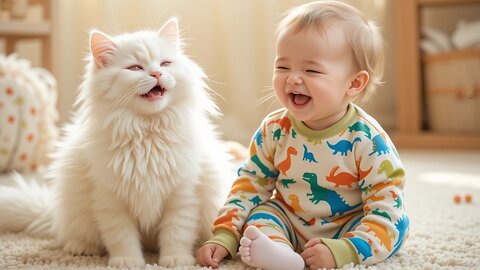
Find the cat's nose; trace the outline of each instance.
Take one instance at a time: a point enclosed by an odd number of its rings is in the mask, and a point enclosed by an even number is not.
[[[153,78],[159,79],[161,76],[161,72],[157,71],[154,71],[150,73],[150,76],[155,77]]]

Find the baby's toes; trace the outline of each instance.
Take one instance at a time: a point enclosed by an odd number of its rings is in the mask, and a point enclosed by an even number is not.
[[[248,226],[244,232],[244,234],[243,235],[251,240],[256,240],[262,234],[258,228],[254,226]]]
[[[248,238],[244,236],[240,239],[240,245],[243,247],[249,247],[251,244],[252,242],[253,241]]]
[[[250,248],[248,247],[240,246],[239,249],[239,254],[241,258],[242,261],[247,264],[251,261],[250,252]]]
[[[245,257],[250,256],[250,248],[248,247],[240,246],[239,248],[239,252],[240,256]]]

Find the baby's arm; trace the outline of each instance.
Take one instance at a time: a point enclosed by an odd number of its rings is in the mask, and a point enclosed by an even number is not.
[[[374,264],[384,260],[396,253],[401,247],[408,233],[409,222],[403,206],[404,167],[393,144],[384,132],[380,132],[371,140],[364,140],[356,145],[355,154],[357,165],[357,169],[360,173],[359,187],[361,191],[363,203],[363,216],[352,222],[352,230],[339,239],[322,239],[332,252],[339,268],[350,262],[368,265]]]
[[[263,122],[250,144],[250,155],[247,161],[242,165],[238,171],[238,177],[234,182],[230,191],[229,195],[223,208],[219,210],[219,215],[213,225],[213,230],[214,236],[201,248],[197,254],[198,262],[213,267],[219,263],[212,260],[215,258],[223,259],[226,255],[221,252],[221,257],[214,257],[215,253],[219,248],[212,249],[211,243],[226,250],[233,258],[236,254],[242,229],[251,210],[255,207],[267,201],[272,195],[273,190],[275,186],[275,180],[278,173],[274,165],[271,161],[272,154],[268,151],[273,148],[267,144],[272,141],[270,133],[265,132],[265,126]]]

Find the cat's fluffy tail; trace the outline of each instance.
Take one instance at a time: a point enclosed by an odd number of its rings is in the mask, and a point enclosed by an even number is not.
[[[45,184],[41,184],[36,181],[28,181],[17,173],[11,174],[13,181],[13,185],[4,184],[0,185],[0,232],[8,231],[9,232],[24,232],[32,236],[45,238],[52,236],[52,206],[53,196],[52,192]]]

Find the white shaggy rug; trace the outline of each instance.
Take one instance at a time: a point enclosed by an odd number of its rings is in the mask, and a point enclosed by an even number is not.
[[[346,266],[342,269],[480,269],[480,152],[425,152],[399,151],[406,167],[407,179],[405,192],[407,212],[410,216],[411,226],[410,237],[401,251],[386,261],[370,267],[358,266]],[[0,238],[0,269],[115,269],[107,266],[107,257],[71,256],[52,246],[54,241],[34,239],[23,234],[2,234]],[[242,264],[239,260],[224,262],[219,269],[250,269]],[[473,197],[473,202],[469,204],[463,203],[455,205],[453,198],[456,194],[461,195],[463,202],[464,195],[469,194]],[[153,254],[147,254],[148,265],[144,269],[166,269],[155,264],[157,257]],[[178,267],[177,270],[208,269],[199,267]]]

